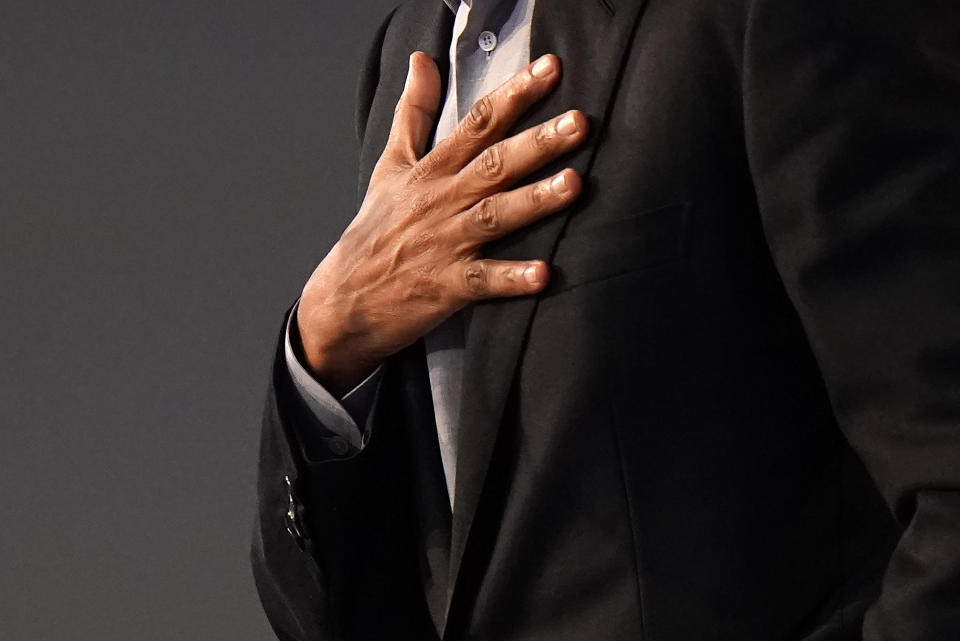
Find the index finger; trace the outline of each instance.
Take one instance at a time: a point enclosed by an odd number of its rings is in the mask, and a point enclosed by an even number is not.
[[[457,172],[492,144],[502,139],[517,120],[534,104],[552,90],[561,75],[561,62],[554,54],[546,54],[523,69],[498,88],[478,100],[453,132],[424,157],[424,163],[452,174]]]

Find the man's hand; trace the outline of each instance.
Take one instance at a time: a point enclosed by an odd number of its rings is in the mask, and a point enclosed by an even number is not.
[[[548,266],[541,261],[498,261],[481,259],[482,244],[510,233],[568,205],[580,194],[581,182],[575,171],[568,169],[542,182],[505,191],[526,176],[584,141],[588,122],[582,113],[575,110],[504,140],[504,136],[517,119],[555,86],[561,74],[559,59],[549,54],[530,65],[499,88],[478,101],[454,132],[424,156],[441,101],[441,79],[432,58],[420,52],[412,54],[406,85],[396,109],[389,140],[375,168],[360,211],[306,283],[297,316],[306,360],[315,377],[337,395],[355,386],[384,359],[411,344],[471,301],[489,298],[525,295],[540,291],[548,281]]]

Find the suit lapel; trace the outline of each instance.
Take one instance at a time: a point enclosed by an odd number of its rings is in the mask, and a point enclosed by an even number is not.
[[[588,114],[591,125],[591,137],[580,149],[538,172],[531,181],[570,165],[587,178],[622,62],[646,0],[536,0],[532,26],[531,59],[553,52],[562,59],[564,70],[560,86],[517,125],[517,132],[575,107]],[[457,486],[452,524],[448,590],[448,612],[452,606],[461,565],[515,371],[537,302],[536,297],[485,302],[466,310],[466,345],[457,460]],[[366,127],[360,161],[360,193],[364,193],[372,170],[388,138],[394,107],[404,87],[408,54],[418,50],[429,54],[438,64],[446,93],[453,12],[440,0],[418,0],[401,5],[393,19],[381,53],[382,68]],[[550,261],[569,214],[556,215],[486,247],[485,253],[489,258],[510,259],[539,258]],[[589,190],[581,197],[576,209],[589,205]]]
[[[531,178],[543,177],[565,166],[573,167],[586,179],[605,122],[608,105],[615,89],[627,46],[635,29],[645,0],[537,0],[532,25],[531,60],[551,51],[559,56],[563,64],[563,77],[557,89],[529,113],[517,127],[518,132],[574,107],[582,110],[590,118],[591,137],[579,150],[546,168]],[[462,403],[458,429],[457,482],[452,528],[450,579],[451,601],[503,414],[527,331],[537,303],[536,297],[483,302],[468,309]],[[558,239],[569,217],[569,213],[554,216],[486,247],[486,257],[502,259],[551,259]],[[588,204],[589,193],[584,193],[578,207]]]
[[[408,447],[407,456],[414,481],[412,503],[417,508],[421,560],[421,574],[430,615],[438,632],[442,629],[447,606],[451,520],[450,504],[440,454],[437,431],[423,342],[422,339],[393,358],[393,363],[398,371],[398,385],[402,393],[403,427]]]

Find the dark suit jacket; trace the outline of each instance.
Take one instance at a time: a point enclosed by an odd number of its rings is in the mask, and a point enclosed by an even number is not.
[[[543,296],[478,304],[468,311],[456,513],[447,506],[421,344],[388,361],[368,447],[356,456],[305,454],[301,434],[320,429],[295,396],[279,349],[265,414],[253,558],[256,580],[271,623],[282,640],[437,639],[513,640],[778,641],[953,641],[960,636],[960,14],[953,0],[827,2],[823,0],[537,0],[531,55],[555,51],[565,63],[561,87],[528,115],[518,130],[576,106],[592,119],[592,137],[583,148],[539,175],[572,165],[587,178],[588,193],[571,209],[488,247],[492,258],[547,258],[556,276]],[[445,69],[452,14],[440,0],[411,0],[394,12],[378,34],[362,75],[358,110],[361,194],[383,148],[412,50],[426,50]]]

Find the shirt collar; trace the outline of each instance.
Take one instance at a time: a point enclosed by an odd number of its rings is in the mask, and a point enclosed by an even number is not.
[[[445,4],[455,13],[457,12],[461,3],[461,0],[444,0]],[[472,3],[468,0],[465,1],[468,5]]]

